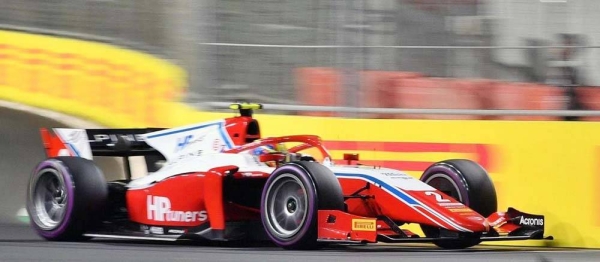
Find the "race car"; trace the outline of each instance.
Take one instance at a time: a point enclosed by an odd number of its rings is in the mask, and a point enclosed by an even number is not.
[[[417,179],[399,170],[376,166],[361,165],[357,154],[344,154],[345,163],[335,162],[318,135],[296,135],[262,138],[258,121],[253,118],[253,111],[263,107],[258,104],[232,104],[241,114],[225,119],[173,128],[123,129],[78,129],[68,128],[40,129],[47,158],[39,163],[31,174],[27,194],[27,210],[31,219],[31,225],[41,237],[53,241],[72,241],[101,238],[166,240],[251,241],[270,241],[285,249],[316,249],[332,244],[348,244],[429,242],[442,248],[455,249],[467,248],[485,241],[528,240],[552,240],[551,236],[544,236],[545,216],[522,212],[514,208],[499,213],[495,188],[486,171],[476,162],[465,159],[444,160],[433,164]],[[109,182],[94,161],[95,156],[124,157],[126,178]],[[129,160],[130,156],[145,156],[148,174],[132,180]],[[421,226],[422,236],[406,228],[410,224]]]

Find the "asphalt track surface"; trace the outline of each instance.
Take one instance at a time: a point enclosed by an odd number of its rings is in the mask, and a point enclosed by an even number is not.
[[[48,242],[37,236],[30,227],[18,222],[14,217],[19,208],[23,207],[27,180],[33,166],[44,158],[44,154],[39,133],[39,127],[61,127],[63,124],[37,116],[17,111],[0,108],[0,212],[0,262],[9,261],[153,261],[270,261],[276,262],[339,261],[347,262],[408,261],[435,262],[464,261],[600,261],[600,250],[487,246],[482,245],[465,250],[455,251],[442,250],[432,245],[394,245],[382,244],[363,246],[338,246],[316,251],[285,251],[268,243],[224,244],[196,243],[185,242],[179,243],[163,242],[107,240],[95,239],[85,242]]]

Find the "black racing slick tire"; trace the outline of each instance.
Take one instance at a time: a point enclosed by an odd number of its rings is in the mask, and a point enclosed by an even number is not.
[[[37,165],[30,178],[27,190],[27,209],[31,221],[31,225],[40,236],[50,241],[75,241],[87,239],[83,234],[98,225],[102,217],[108,194],[108,188],[102,171],[90,160],[77,157],[55,157],[43,161]]]
[[[497,211],[497,197],[495,188],[492,181],[487,172],[483,167],[474,161],[463,159],[453,159],[438,162],[433,164],[424,171],[420,180],[452,197],[485,217],[489,216]],[[453,240],[433,241],[437,246],[448,249],[461,249],[470,247],[481,243],[480,234],[461,234],[461,240]],[[426,225],[420,225],[423,231],[427,237],[439,237],[441,229]]]
[[[316,162],[299,161],[285,164],[277,168],[269,177],[264,187],[261,199],[261,219],[266,233],[275,244],[285,249],[293,249],[298,250],[315,249],[321,246],[317,241],[318,233],[318,210],[344,210],[344,200],[340,183],[331,170]]]

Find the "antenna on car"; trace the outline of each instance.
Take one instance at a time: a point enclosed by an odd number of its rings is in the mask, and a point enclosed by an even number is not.
[[[253,111],[254,110],[262,109],[263,108],[262,104],[254,103],[232,103],[229,108],[233,110],[239,110],[241,116],[252,117]]]

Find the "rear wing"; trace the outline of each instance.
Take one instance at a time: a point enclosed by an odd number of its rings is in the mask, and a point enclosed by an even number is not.
[[[41,128],[40,131],[47,157],[66,156],[76,156],[86,158],[92,160],[93,156],[118,156],[122,157],[131,156],[137,156],[162,155],[157,151],[146,143],[142,135],[148,133],[166,129],[164,128],[108,129],[87,129],[55,128],[51,129]]]

